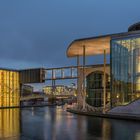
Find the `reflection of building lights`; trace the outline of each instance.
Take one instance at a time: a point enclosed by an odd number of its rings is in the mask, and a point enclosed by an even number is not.
[[[34,111],[33,109],[31,114],[32,114],[33,117],[34,115]]]
[[[136,96],[138,99],[140,96],[138,93]]]
[[[2,131],[2,133],[0,133],[0,139],[1,137],[5,138],[4,137],[6,138],[11,137],[11,133],[13,135],[19,135],[20,131],[20,125],[19,120],[20,110],[18,109],[13,109],[15,108],[11,109],[0,110],[0,119],[1,117],[0,122],[0,130],[5,130],[7,131]]]

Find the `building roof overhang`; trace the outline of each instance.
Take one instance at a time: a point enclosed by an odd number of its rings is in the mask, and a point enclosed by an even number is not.
[[[88,55],[94,55],[103,54],[105,49],[106,51],[106,53],[110,53],[110,43],[111,37],[109,36],[106,36],[102,37],[98,37],[85,39],[81,39],[73,41],[70,45],[67,50],[67,56],[70,57],[82,56],[83,54],[83,49],[84,47],[82,46],[85,46],[85,53],[86,57]]]
[[[83,50],[85,45],[85,54],[86,56],[93,55],[100,55],[104,53],[104,50],[106,50],[106,54],[110,54],[110,43],[111,39],[117,38],[121,38],[129,36],[137,35],[138,33],[140,36],[140,31],[133,31],[129,32],[126,32],[122,33],[112,34],[101,36],[94,37],[81,39],[74,40],[69,46],[66,51],[67,57],[70,57],[83,56]]]

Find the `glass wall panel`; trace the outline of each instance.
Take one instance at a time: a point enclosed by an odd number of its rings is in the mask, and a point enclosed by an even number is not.
[[[0,70],[0,107],[6,107],[15,106],[19,106],[20,102],[20,92],[19,77],[19,73],[15,71],[4,70]]]
[[[88,96],[86,100],[87,100],[87,103],[91,105],[96,107],[100,107],[103,106],[103,72],[97,71],[95,72],[93,72],[89,74],[86,78],[87,82],[86,81],[87,87],[86,85],[87,89],[87,96]],[[107,100],[106,98],[106,103],[110,101],[110,79],[108,75],[106,73],[106,88],[107,92],[106,94]]]
[[[112,79],[111,83],[112,87],[112,105],[116,106],[116,105],[129,103],[131,101],[137,98],[138,94],[140,94],[140,36],[132,37],[133,36],[129,37],[116,39],[113,39],[111,42],[111,71]]]

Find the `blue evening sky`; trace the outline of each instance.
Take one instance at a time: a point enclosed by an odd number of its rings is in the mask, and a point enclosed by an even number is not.
[[[140,0],[1,0],[0,3],[0,67],[16,68],[41,67],[56,67],[70,65],[76,65],[75,60],[66,58],[66,50],[69,44],[75,39],[88,37],[101,35],[105,34],[123,32],[127,31],[127,27],[132,24],[136,22],[140,21]],[[99,57],[92,58],[91,62],[96,63],[102,63],[102,56],[97,56]]]
[[[22,68],[39,67],[56,67],[72,65],[76,65],[76,61],[73,59],[68,59],[66,56],[66,50],[69,44],[75,39],[95,36],[113,33],[123,32],[127,31],[128,26],[136,22],[140,21],[140,0],[0,0],[0,67],[14,68],[18,69]],[[96,57],[92,57],[90,61],[93,63],[102,63],[102,59],[101,55]]]

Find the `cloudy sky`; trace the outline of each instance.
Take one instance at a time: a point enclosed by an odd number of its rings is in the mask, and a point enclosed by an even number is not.
[[[18,69],[22,68],[35,67],[55,67],[72,65],[76,64],[74,60],[66,58],[66,50],[69,44],[75,39],[88,37],[101,35],[111,33],[126,32],[128,26],[136,22],[140,21],[140,0],[0,0],[0,67],[16,68]],[[95,63],[101,63],[103,57],[99,56],[91,59]]]

